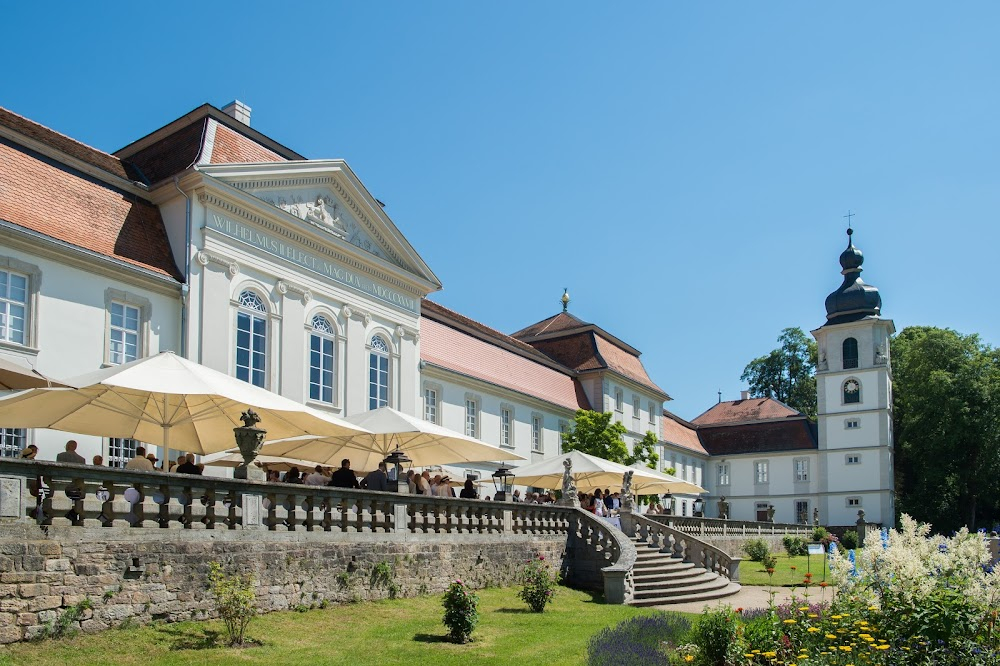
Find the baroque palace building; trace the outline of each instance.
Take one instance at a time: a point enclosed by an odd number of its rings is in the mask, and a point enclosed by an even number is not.
[[[249,107],[235,101],[221,110],[206,104],[112,154],[98,150],[0,108],[0,351],[58,379],[168,350],[293,399],[341,416],[387,405],[510,450],[531,461],[559,454],[561,439],[579,408],[611,412],[627,429],[630,444],[652,430],[662,441],[660,467],[707,488],[706,515],[714,515],[717,498],[726,494],[733,518],[754,519],[773,504],[777,521],[805,521],[818,509],[824,523],[846,526],[861,507],[871,522],[892,522],[891,385],[887,350],[893,322],[879,318],[879,293],[859,280],[861,253],[851,246],[841,257],[845,283],[827,300],[828,322],[814,332],[820,346],[818,425],[769,398],[720,403],[689,423],[663,410],[670,396],[648,376],[637,350],[602,328],[564,311],[508,336],[427,299],[443,285],[344,160],[310,160],[251,128]],[[54,431],[0,428],[0,455],[11,456],[33,442],[48,459],[61,450],[68,435]],[[123,465],[138,443],[127,439],[78,436],[81,455],[103,455],[107,464]],[[676,497],[674,511],[691,516],[695,497]],[[490,465],[471,465],[466,474],[489,476]]]

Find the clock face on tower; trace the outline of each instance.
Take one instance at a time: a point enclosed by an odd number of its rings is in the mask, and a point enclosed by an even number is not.
[[[848,380],[845,384],[844,389],[846,394],[856,394],[859,390],[860,387],[858,382],[855,380]]]

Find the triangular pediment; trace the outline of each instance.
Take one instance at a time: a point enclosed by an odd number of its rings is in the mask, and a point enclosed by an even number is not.
[[[299,220],[319,236],[328,238],[333,245],[347,244],[424,280],[440,289],[440,282],[383,210],[381,204],[371,196],[345,163],[339,160],[232,165],[201,167],[202,171]]]

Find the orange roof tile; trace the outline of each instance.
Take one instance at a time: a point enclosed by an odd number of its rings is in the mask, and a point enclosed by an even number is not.
[[[211,158],[211,164],[234,163],[270,162],[287,161],[283,157],[245,136],[221,124],[217,124],[214,147]]]
[[[560,313],[520,330],[512,335],[519,338],[527,338],[548,333],[552,333],[565,330],[569,330],[583,326],[587,326],[587,323],[566,312],[560,312]]]
[[[421,359],[431,364],[543,400],[572,410],[589,409],[589,405],[578,383],[569,375],[516,353],[435,320],[422,315],[420,327]]]
[[[699,440],[695,427],[664,409],[662,421],[662,440],[671,444],[707,455],[707,452]]]
[[[5,142],[0,142],[0,219],[97,253],[115,258],[178,280],[183,279],[173,259],[159,209],[150,203],[25,149]]]
[[[690,421],[694,424],[700,426],[770,420],[803,416],[801,413],[774,399],[766,398],[752,398],[745,400],[727,401],[718,403],[702,414]]]

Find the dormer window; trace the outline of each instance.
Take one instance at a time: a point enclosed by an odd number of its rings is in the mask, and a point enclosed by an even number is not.
[[[852,369],[858,367],[858,344],[856,339],[852,337],[844,340],[842,347],[843,367],[845,369]]]

